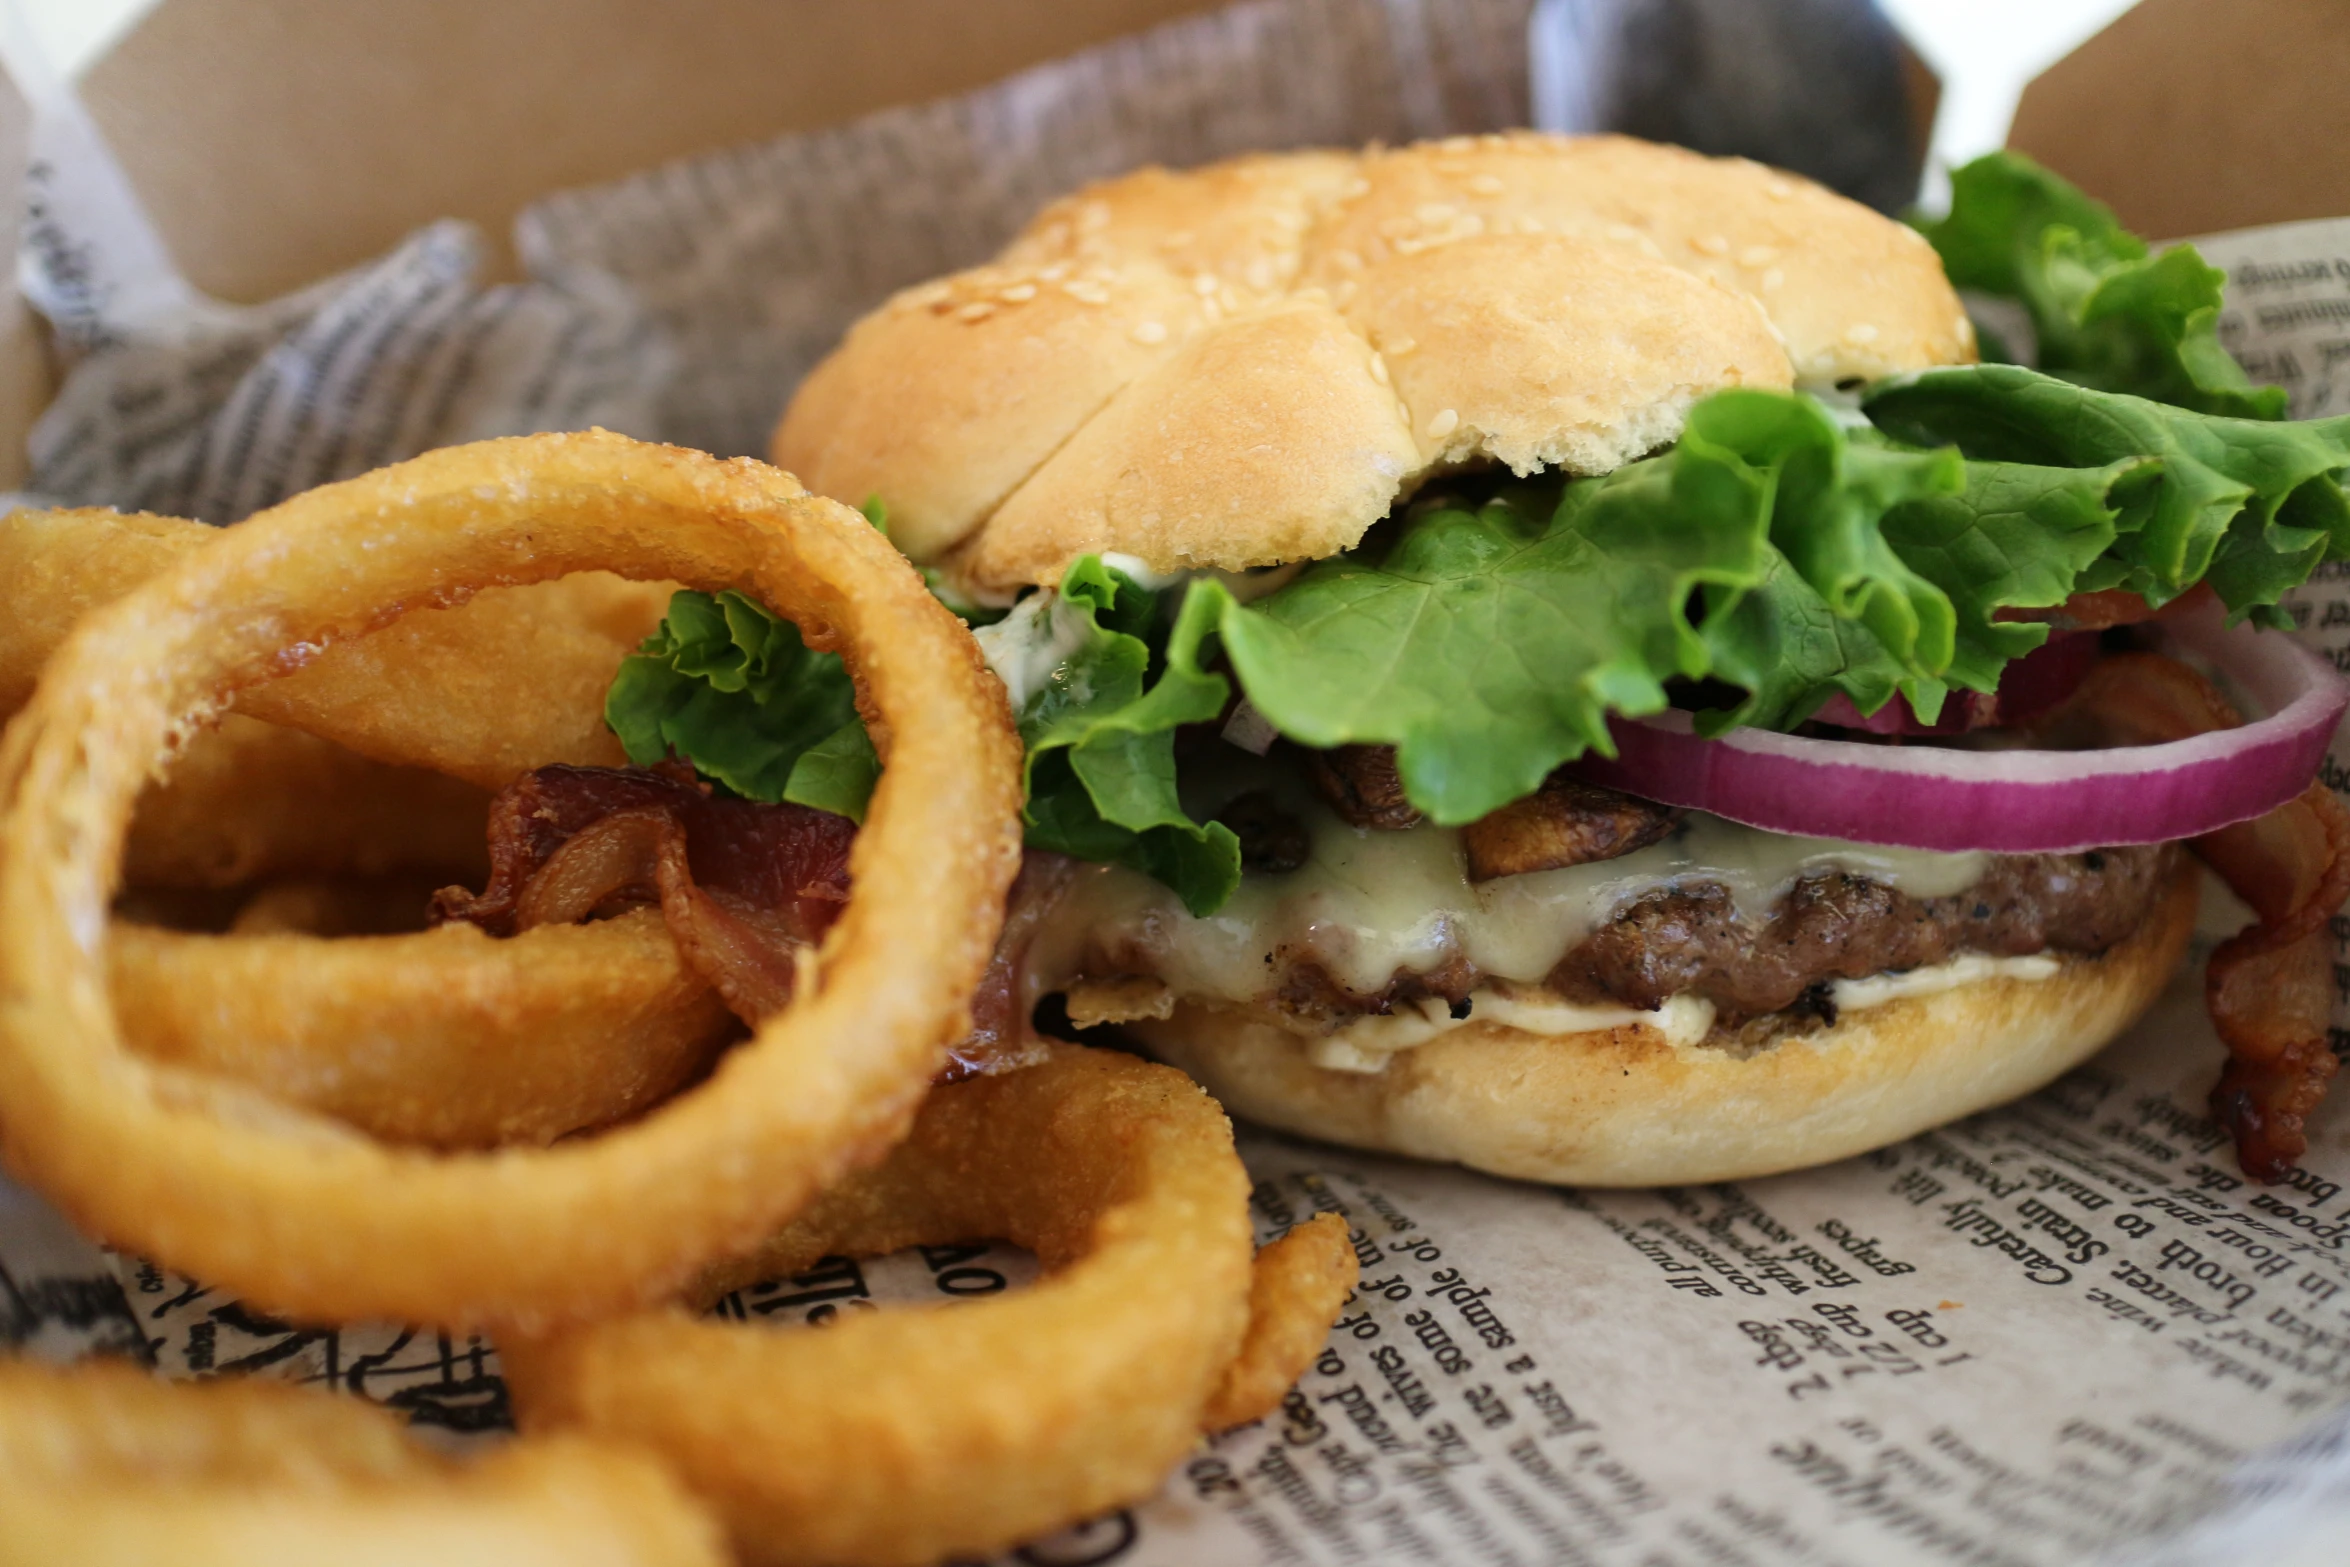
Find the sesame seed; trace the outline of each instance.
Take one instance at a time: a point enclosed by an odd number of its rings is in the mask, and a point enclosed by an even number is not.
[[[1375,382],[1383,386],[1390,384],[1390,373],[1385,359],[1375,350],[1370,357],[1370,371]]]
[[[1389,355],[1399,357],[1410,354],[1418,346],[1415,339],[1408,335],[1399,335],[1383,342],[1382,351]]]
[[[1086,202],[1080,210],[1078,220],[1080,228],[1086,230],[1098,229],[1109,224],[1111,214],[1106,204],[1098,200]]]
[[[1868,344],[1877,340],[1880,334],[1877,327],[1868,323],[1855,323],[1847,328],[1843,335],[1847,342],[1858,345]]]
[[[1358,292],[1358,283],[1352,277],[1338,281],[1330,297],[1337,306],[1344,307],[1352,301]]]
[[[1742,267],[1755,268],[1767,265],[1778,257],[1777,248],[1767,245],[1755,245],[1747,248],[1740,253],[1738,261]]]
[[[976,300],[965,304],[955,312],[958,319],[968,322],[977,322],[985,320],[995,313],[996,307],[992,302],[984,300]]]
[[[1407,405],[1399,398],[1396,403],[1396,411],[1399,418],[1408,429],[1411,423],[1411,414]]]
[[[1427,202],[1418,207],[1415,214],[1421,222],[1433,225],[1448,222],[1456,216],[1458,209],[1448,203],[1438,202]]]
[[[1139,322],[1133,328],[1131,334],[1135,342],[1146,345],[1154,345],[1164,342],[1168,335],[1167,327],[1159,320],[1152,319]]]
[[[1331,263],[1343,271],[1354,272],[1361,271],[1364,266],[1363,258],[1352,249],[1339,249],[1330,256]]]
[[[1701,253],[1714,256],[1722,256],[1727,254],[1730,248],[1730,243],[1726,237],[1718,234],[1712,234],[1699,237],[1692,237],[1689,242],[1691,248]]]
[[[1021,282],[1003,290],[1000,296],[1001,302],[1020,303],[1033,299],[1037,293],[1037,287],[1034,283]]]
[[[1074,280],[1062,285],[1063,292],[1080,302],[1097,305],[1106,304],[1108,300],[1108,292],[1097,283],[1084,280]]]
[[[1772,178],[1766,184],[1766,191],[1774,199],[1784,200],[1794,196],[1795,188],[1792,182],[1782,178]]]
[[[1191,280],[1191,286],[1194,292],[1203,297],[1213,296],[1218,290],[1218,280],[1211,274],[1202,272],[1194,275]]]
[[[1435,414],[1428,422],[1426,428],[1428,436],[1432,439],[1442,439],[1450,435],[1458,426],[1460,421],[1457,411],[1447,407]]]
[[[1503,194],[1505,189],[1504,183],[1496,176],[1489,174],[1479,174],[1466,181],[1466,188],[1474,194],[1487,197],[1494,197]]]
[[[1762,292],[1773,292],[1780,288],[1784,281],[1784,273],[1781,269],[1773,268],[1764,272],[1759,281],[1759,287]]]
[[[1275,279],[1273,266],[1268,258],[1258,257],[1250,262],[1246,270],[1246,279],[1250,287],[1262,291],[1273,287]]]
[[[1044,268],[1039,275],[1044,282],[1058,283],[1068,276],[1070,268],[1066,263],[1055,263]]]

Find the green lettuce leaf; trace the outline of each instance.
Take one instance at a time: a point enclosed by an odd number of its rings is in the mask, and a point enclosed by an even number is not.
[[[605,718],[635,765],[648,766],[675,755],[688,759],[701,774],[744,798],[805,804],[860,820],[878,767],[855,710],[852,684],[838,656],[807,648],[796,627],[738,593],[707,594],[689,590],[674,595],[660,629],[623,662],[606,699]]]
[[[1708,399],[1693,412],[1682,446],[1698,445],[1674,463],[1739,464],[1763,477],[1768,536],[1776,554],[1748,593],[1718,605],[1704,627],[1714,677],[1747,689],[1745,702],[1701,715],[1700,728],[1714,734],[1743,723],[1790,728],[1839,691],[1868,713],[1900,690],[1929,721],[1944,698],[1939,676],[1951,662],[1957,616],[1947,593],[1904,561],[1885,531],[1887,514],[1909,503],[1958,491],[1963,468],[1954,452],[1913,452],[1850,442],[1821,405],[1807,398],[1735,391]]]
[[[2283,417],[2286,395],[2277,387],[2254,387],[2215,335],[2225,273],[2206,265],[2191,246],[2178,245],[2151,256],[2145,242],[2121,227],[2111,210],[2034,161],[2009,151],[1976,159],[1952,173],[1952,207],[1947,218],[1918,225],[1940,255],[1952,284],[2018,300],[2032,317],[2040,369],[2087,386],[2133,394],[2215,415],[2272,420]]]
[[[1705,678],[1738,698],[1697,714],[1706,734],[1743,724],[1791,728],[1839,692],[1867,714],[1899,693],[1930,722],[1952,688],[1992,691],[2006,663],[2044,641],[2046,627],[1999,621],[2000,610],[2057,605],[2109,559],[2131,518],[2146,512],[2160,462],[2140,456],[2060,462],[1963,461],[1957,451],[1905,449],[1873,431],[1849,432],[1811,398],[1732,390],[1698,403],[1676,448],[1603,477],[1545,491],[1520,486],[1477,508],[1435,507],[1413,518],[1382,557],[1360,554],[1323,563],[1246,608],[1211,584],[1195,584],[1191,600],[1210,599],[1223,646],[1250,702],[1283,734],[1304,744],[1394,743],[1408,798],[1439,824],[1463,824],[1531,791],[1551,769],[1590,750],[1611,754],[1607,718],[1655,713],[1668,704],[1668,680]]]
[[[1703,404],[1675,451],[1563,489],[1546,513],[1533,489],[1511,490],[1479,507],[1435,507],[1413,518],[1382,559],[1353,555],[1321,563],[1255,605],[1242,608],[1211,583],[1194,584],[1191,596],[1214,599],[1224,648],[1251,702],[1281,733],[1310,746],[1393,743],[1408,797],[1437,823],[1463,824],[1532,791],[1555,766],[1588,750],[1611,751],[1607,717],[1653,713],[1667,706],[1666,680],[1711,674],[1715,661],[1704,630],[1765,581],[1777,557],[1768,531],[1776,468],[1748,460],[1716,437],[1770,447],[1779,430],[1734,399]],[[1852,603],[1871,602],[1866,567],[1835,552],[1834,586]],[[1840,444],[1831,423],[1819,416],[1821,439]]]
[[[782,795],[785,800],[847,817],[861,824],[882,767],[862,719],[853,719],[804,752],[793,766]]]
[[[2234,616],[2279,626],[2289,623],[2276,605],[2282,592],[2304,581],[2321,560],[2350,553],[2350,512],[2340,481],[2350,462],[2350,416],[2312,422],[2219,417],[2133,396],[2098,391],[2011,365],[1937,369],[1881,385],[1864,399],[1868,415],[1896,438],[1952,440],[1971,459],[2104,471],[2122,467],[2113,488],[2123,499],[2106,565],[2088,585],[2124,587],[2159,605],[2207,579]]]
[[[1956,613],[1951,657],[1940,678],[1946,685],[1985,693],[1995,690],[2006,664],[2043,644],[2049,631],[2045,625],[1995,620],[1999,610],[2054,607],[2075,594],[2117,536],[2117,519],[2157,464],[2131,457],[2101,467],[2077,469],[2008,462],[1967,462],[1959,491],[1909,500],[1888,512],[1883,523],[1887,542],[1918,574],[1942,590]],[[1913,709],[1928,711],[1912,694]]]
[[[1140,869],[1170,886],[1196,915],[1214,911],[1239,883],[1238,838],[1223,824],[1195,822],[1177,795],[1174,732],[1178,725],[1214,721],[1229,696],[1229,685],[1199,663],[1205,607],[1186,605],[1155,682],[1149,681],[1159,598],[1089,555],[1068,569],[1057,593],[1031,594],[1003,620],[979,633],[998,669],[1012,672],[1018,724],[1027,749],[1029,846]]]
[[[1179,725],[1215,720],[1229,695],[1228,682],[1200,667],[1196,635],[1174,654],[1154,656],[1152,641],[1161,637],[1158,597],[1089,556],[1070,569],[1058,592],[1035,594],[986,633],[998,662],[1016,675],[1019,726],[1027,748],[1028,842],[1036,847],[1130,865],[1168,883],[1196,913],[1220,907],[1239,877],[1239,841],[1227,826],[1192,821],[1177,796],[1173,733]],[[637,766],[682,756],[705,777],[744,798],[805,804],[861,820],[881,768],[839,658],[807,649],[794,626],[739,595],[676,594],[659,631],[625,661],[606,697],[606,719]]]

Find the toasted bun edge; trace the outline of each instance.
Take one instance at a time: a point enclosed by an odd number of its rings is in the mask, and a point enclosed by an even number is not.
[[[1251,1008],[1181,1004],[1170,1018],[1125,1025],[1151,1054],[1188,1072],[1236,1116],[1330,1142],[1463,1165],[1516,1179],[1606,1187],[1670,1185],[1750,1178],[1826,1163],[1866,1151],[2034,1091],[2095,1053],[2136,1019],[2169,983],[2194,927],[2199,868],[2188,861],[2137,933],[2103,955],[2065,957],[2059,973],[2039,981],[2000,976],[1847,1013],[1833,1027],[1787,1038],[1745,1059],[1707,1046],[1675,1046],[1646,1024],[1558,1037],[1475,1020],[1396,1056],[1381,1074],[1350,1073],[1313,1065],[1305,1041]]]

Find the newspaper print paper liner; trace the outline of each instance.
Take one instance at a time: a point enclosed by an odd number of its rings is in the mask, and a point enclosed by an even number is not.
[[[1248,1135],[1262,1235],[1323,1208],[1350,1218],[1365,1269],[1358,1300],[1280,1417],[1210,1444],[1151,1503],[1015,1553],[1024,1562],[1983,1562],[2334,1560],[2350,1518],[2350,1113],[2322,1116],[2298,1188],[2243,1186],[2201,1104],[2218,1059],[2191,972],[2127,1040],[2041,1095],[1857,1161],[1766,1181],[1643,1194],[1562,1192]],[[548,199],[518,224],[530,283],[482,289],[480,238],[460,224],[433,224],[380,261],[276,303],[234,310],[196,298],[177,278],[79,109],[14,45],[8,59],[41,113],[30,289],[82,360],[34,438],[38,492],[228,521],[304,488],[453,440],[594,423],[725,451],[758,449],[788,387],[852,316],[895,286],[983,256],[1046,196],[1140,160],[1195,161],[1252,146],[1410,138],[1524,122],[1627,128],[1796,162],[1887,201],[1858,145],[1885,145],[1882,24],[1835,0],[1790,3],[1777,33],[1725,0],[1264,0],[1163,28],[973,94]],[[77,1237],[31,1195],[0,1187],[0,1337],[36,1354],[139,1353],[170,1375],[282,1374],[389,1402],[451,1441],[481,1440],[507,1423],[490,1345],[382,1327],[300,1331]],[[2350,223],[2224,236],[2206,249],[2233,277],[2226,341],[2309,416],[2350,399]],[[796,1323],[873,1304],[1017,1288],[1030,1264],[1002,1248],[956,1247],[859,1264],[833,1260],[722,1306],[748,1323]],[[2350,590],[2330,573],[2293,600],[2308,636],[2350,667]]]

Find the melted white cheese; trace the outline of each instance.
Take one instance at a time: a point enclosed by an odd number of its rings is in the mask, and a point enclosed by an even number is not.
[[[1464,957],[1488,978],[1534,984],[1620,906],[1659,887],[1709,883],[1725,887],[1743,918],[1757,922],[1803,877],[1838,871],[1864,876],[1921,899],[1953,895],[1980,880],[1989,857],[1978,853],[1944,854],[1767,833],[1694,813],[1666,840],[1612,861],[1470,883],[1458,832],[1426,825],[1400,832],[1352,828],[1298,781],[1258,778],[1308,829],[1313,850],[1306,866],[1284,875],[1249,874],[1223,909],[1201,919],[1189,915],[1169,889],[1139,873],[1112,866],[1087,866],[1052,920],[1062,973],[1081,973],[1086,952],[1101,953],[1117,968],[1149,971],[1182,996],[1241,1003],[1261,996],[1289,962],[1311,958],[1348,989],[1376,993],[1400,973],[1428,973]]]

